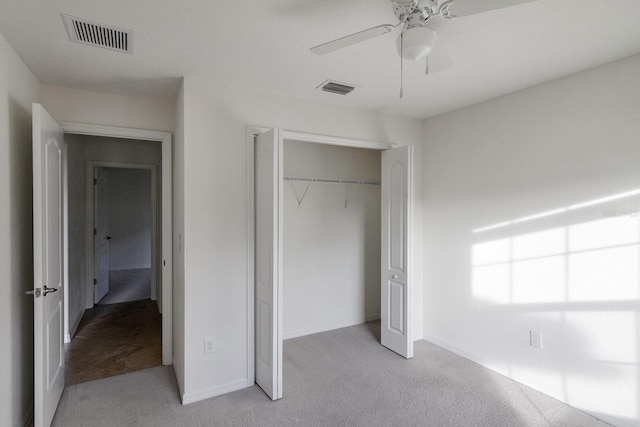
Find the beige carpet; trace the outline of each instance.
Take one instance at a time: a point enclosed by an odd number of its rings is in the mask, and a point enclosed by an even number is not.
[[[131,374],[70,386],[65,390],[53,423],[56,427],[89,426],[376,426],[567,426],[585,427],[606,425],[591,416],[424,341],[416,342],[414,359],[406,360],[387,350],[378,344],[379,322],[362,325],[285,341],[284,349],[284,399],[272,403],[258,387],[254,387],[186,406],[181,406],[172,367],[158,367]]]

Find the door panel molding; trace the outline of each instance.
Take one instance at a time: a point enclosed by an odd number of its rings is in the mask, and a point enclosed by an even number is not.
[[[64,241],[63,237],[66,232],[65,220],[63,208],[64,157],[64,136],[61,128],[40,104],[34,103],[32,107],[33,147],[32,155],[33,167],[33,225],[34,289],[33,293],[34,321],[34,427],[49,427],[64,389],[63,305],[66,283],[64,283],[65,272]]]
[[[412,240],[411,231],[413,190],[412,190],[413,146],[405,146],[383,151],[382,155],[381,228],[381,309],[381,344],[406,358],[413,358],[413,341],[411,323],[412,312],[411,257]]]

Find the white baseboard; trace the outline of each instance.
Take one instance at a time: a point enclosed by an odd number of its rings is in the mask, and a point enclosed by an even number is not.
[[[227,384],[221,386],[190,393],[182,394],[182,404],[186,405],[207,399],[215,397],[235,391],[247,388],[248,380],[244,377],[243,379]]]
[[[109,271],[120,271],[127,270],[146,269],[150,269],[152,265],[148,264],[141,264],[137,265],[132,265],[109,267]]]
[[[353,326],[380,319],[380,313],[362,318],[354,319],[347,321],[327,323],[309,328],[300,329],[283,333],[283,340],[295,338],[304,336],[343,328]]]
[[[473,362],[491,371],[525,385],[544,394],[562,402],[570,406],[573,406],[562,398],[563,394],[561,390],[541,390],[541,389],[525,379],[516,379],[511,377],[506,373],[493,368],[486,363],[475,356],[469,353],[452,346],[445,342],[435,338],[427,336],[423,339]],[[599,413],[591,411],[587,408],[582,408],[578,407],[578,409],[612,425],[625,426],[631,427],[636,425],[632,423],[628,423],[623,419],[611,416],[607,414]]]
[[[69,343],[75,335],[86,309],[83,309],[77,317],[70,326],[69,329],[68,334],[65,334],[64,341],[65,343]]]

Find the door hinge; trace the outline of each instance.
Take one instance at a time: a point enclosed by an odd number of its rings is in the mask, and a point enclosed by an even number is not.
[[[97,285],[97,279],[94,278],[93,280],[93,284],[96,285]]]
[[[98,180],[96,179],[98,178],[94,178],[93,181],[93,185],[97,185]]]
[[[97,235],[97,230],[95,227],[93,230],[93,234],[94,236]]]

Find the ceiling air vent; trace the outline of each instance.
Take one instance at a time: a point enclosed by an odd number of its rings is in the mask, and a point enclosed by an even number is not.
[[[323,91],[341,95],[346,95],[352,92],[355,88],[355,86],[350,85],[333,81],[327,80],[316,88],[323,90]]]
[[[70,38],[72,41],[113,50],[132,54],[133,31],[126,30],[89,21],[63,14],[63,18]]]

